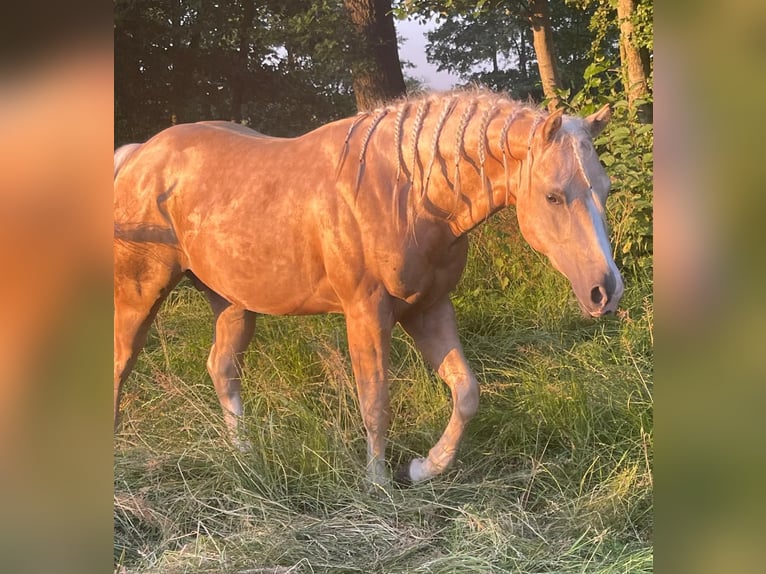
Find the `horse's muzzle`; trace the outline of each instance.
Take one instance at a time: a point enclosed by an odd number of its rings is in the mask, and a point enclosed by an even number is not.
[[[609,273],[602,281],[591,288],[590,293],[590,304],[587,309],[582,309],[593,317],[599,317],[615,313],[624,292],[624,285],[621,277],[619,273]]]

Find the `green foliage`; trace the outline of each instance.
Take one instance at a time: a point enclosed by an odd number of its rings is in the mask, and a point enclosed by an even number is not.
[[[520,99],[542,99],[542,91],[532,40],[528,9],[526,2],[468,2],[464,3],[447,3],[438,13],[436,29],[428,33],[429,43],[426,47],[429,61],[438,64],[439,69],[448,70],[459,76],[467,83],[476,83],[507,92]],[[582,73],[588,62],[589,36],[587,31],[593,9],[573,7],[562,1],[549,2],[551,27],[555,34],[562,85],[571,89],[579,89],[582,84]]]
[[[613,182],[608,208],[616,256],[627,277],[620,315],[596,322],[581,317],[566,280],[524,242],[510,209],[474,231],[468,267],[454,296],[461,338],[482,389],[480,411],[469,426],[454,469],[428,483],[371,497],[364,490],[365,441],[341,317],[259,318],[256,339],[244,359],[243,397],[253,452],[242,454],[227,445],[219,404],[203,365],[211,342],[212,315],[202,296],[185,283],[167,299],[123,394],[123,428],[115,440],[114,484],[115,564],[123,572],[597,572],[606,574],[652,572],[653,415],[652,190],[652,126],[638,123],[624,99],[609,0],[579,0],[594,10],[586,40],[591,50],[580,70],[581,79],[562,93],[568,112],[585,115],[610,102],[614,120],[595,143]],[[227,114],[232,104],[232,57],[236,54],[243,4],[159,1],[150,10],[141,2],[121,0],[116,3],[116,136],[120,142],[142,139],[167,124],[171,114],[194,120],[197,114]],[[336,54],[348,48],[334,2],[290,2],[259,2],[249,40],[248,70],[257,79],[244,99],[243,114],[257,129],[288,135],[353,111],[349,77]],[[451,408],[449,392],[426,366],[406,336],[397,329],[392,347],[390,460],[393,465],[426,453],[442,432]],[[641,2],[637,16],[644,48],[651,50],[651,2]],[[483,2],[415,0],[402,5],[440,5],[447,15]],[[189,8],[180,18],[172,18],[179,4]],[[188,72],[177,86],[179,66]]]
[[[653,250],[653,125],[640,122],[636,111],[642,104],[653,105],[651,96],[644,102],[635,102],[633,110],[629,106],[620,71],[619,56],[609,38],[615,37],[618,30],[615,9],[611,0],[572,0],[573,4],[596,6],[589,28],[594,35],[589,64],[583,74],[584,86],[573,94],[569,89],[561,92],[562,101],[570,113],[584,115],[592,113],[608,102],[612,109],[612,120],[605,130],[594,142],[613,185],[607,204],[616,262],[625,271],[651,271]],[[653,13],[652,2],[639,2],[634,21],[638,29],[636,44],[640,48],[650,51],[653,45],[651,17]]]
[[[653,249],[653,125],[639,122],[635,110],[630,109],[620,83],[620,72],[602,58],[597,58],[585,71],[585,86],[575,94],[563,90],[560,94],[563,103],[573,115],[584,116],[594,112],[607,103],[612,107],[612,119],[603,133],[593,141],[611,181],[612,189],[607,202],[607,209],[616,261],[622,270],[651,270]]]
[[[601,58],[614,63],[618,62],[620,57],[619,48],[619,24],[617,17],[616,4],[615,0],[564,0],[567,4],[577,8],[592,10],[592,15],[588,29],[592,37],[592,41],[589,59],[594,62]],[[632,42],[642,53],[645,60],[644,64],[648,69],[648,79],[650,91],[652,86],[653,28],[653,0],[636,0],[632,22],[634,26]]]
[[[474,10],[467,13],[440,17],[436,28],[428,33],[427,56],[429,61],[438,65],[438,69],[452,72],[468,83],[476,83],[499,90],[506,90],[510,85],[516,97],[524,97],[534,90],[540,79],[533,64],[534,56],[529,40],[528,24],[522,15],[506,9]],[[519,65],[513,65],[518,59]]]
[[[616,4],[614,0],[564,0],[568,5],[578,9],[591,10],[591,18],[588,27],[591,37],[591,48],[590,52],[592,56],[597,54],[615,61],[619,58],[619,28],[616,15]]]
[[[149,4],[132,0],[118,0],[115,4],[115,145],[143,140],[172,124],[207,119],[225,119],[242,121],[264,133],[284,136],[297,135],[332,120],[352,114],[355,109],[352,93],[348,59],[353,53],[348,22],[339,0],[278,2],[271,0],[254,3],[235,1],[207,3],[196,0],[156,0]]]
[[[613,182],[608,207],[611,217],[613,243],[616,247],[618,263],[624,268],[651,268],[653,248],[653,153],[652,149],[653,135],[653,125],[630,120],[631,116],[627,111],[627,101],[621,100],[614,103],[616,119],[614,125],[602,136],[595,141],[596,145],[602,148],[601,157]]]
[[[487,8],[491,9],[506,4],[518,7],[525,2],[521,0],[509,2],[505,0],[399,0],[394,2],[394,15],[401,19],[412,17],[425,19],[432,14],[443,16],[449,16],[457,14],[465,14],[471,12],[479,12]]]
[[[653,24],[654,20],[653,7],[653,1],[649,0],[639,0],[636,5],[636,9],[633,20],[634,26],[634,35],[633,39],[637,47],[646,49],[653,52]]]

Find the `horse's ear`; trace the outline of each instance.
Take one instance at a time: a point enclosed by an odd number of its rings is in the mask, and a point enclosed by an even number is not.
[[[550,114],[542,126],[542,134],[543,142],[547,144],[552,142],[557,132],[560,128],[562,123],[563,109],[559,108]]]
[[[611,110],[609,104],[605,104],[601,109],[585,118],[585,124],[591,136],[594,137],[601,133],[611,118]]]

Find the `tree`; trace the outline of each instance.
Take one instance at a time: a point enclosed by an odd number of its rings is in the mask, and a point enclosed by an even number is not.
[[[559,102],[559,92],[562,88],[552,25],[548,0],[518,0],[514,1],[488,0],[412,0],[405,3],[406,8],[400,13],[407,14],[417,13],[423,16],[435,13],[445,16],[456,15],[465,15],[487,11],[498,15],[502,10],[525,20],[532,32],[534,49],[543,93],[548,100],[550,109],[557,107]],[[557,4],[563,5],[564,0],[558,0]]]
[[[238,120],[266,133],[285,136],[297,135],[324,123],[353,113],[354,109],[349,61],[352,51],[351,25],[340,0],[309,2],[302,0],[222,0],[212,3],[195,0],[115,0],[115,145],[145,139],[174,123],[213,119]]]
[[[620,54],[624,79],[623,80],[630,108],[635,108],[642,122],[651,122],[651,108],[645,100],[649,94],[649,90],[639,45],[634,38],[636,10],[636,0],[617,0],[617,15],[620,31]],[[643,102],[639,106],[636,102]]]
[[[540,80],[533,66],[534,58],[531,40],[531,31],[525,17],[500,6],[486,10],[478,11],[473,10],[466,14],[453,14],[440,17],[436,28],[427,34],[428,42],[426,49],[428,61],[438,64],[438,70],[446,70],[459,76],[467,82],[481,84],[497,90],[507,90],[516,97],[523,98],[531,96],[541,98],[543,93],[536,87]]]
[[[594,10],[589,28],[593,38],[590,59],[602,69],[619,68],[620,87],[631,111],[636,112],[639,121],[650,124],[652,115],[651,102],[652,80],[653,26],[653,0],[566,0],[576,7]]]
[[[381,103],[407,94],[398,53],[397,41],[392,12],[391,0],[344,0],[344,4],[355,30],[359,56],[356,60],[353,72],[354,93],[359,111],[372,109]]]
[[[539,70],[546,66],[538,62],[539,55],[534,47],[529,2],[505,3],[487,3],[480,9],[472,8],[464,13],[450,13],[438,16],[437,28],[428,34],[429,42],[426,48],[429,60],[469,81],[510,92],[515,98],[540,100],[546,97],[557,97],[561,90],[577,91],[582,87],[584,70],[588,66],[592,36],[588,28],[594,9],[573,7],[561,0],[549,2],[548,24],[559,48],[556,60],[558,70],[556,81],[548,93],[544,93]]]
[[[561,88],[552,29],[551,28],[547,0],[529,0],[529,19],[532,27],[534,44],[543,91],[549,102],[548,107],[552,111],[559,106],[559,99],[558,92]]]

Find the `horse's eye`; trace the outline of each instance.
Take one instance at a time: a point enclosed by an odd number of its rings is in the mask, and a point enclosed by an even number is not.
[[[551,193],[550,193],[546,195],[546,197],[547,201],[552,204],[557,205],[562,203],[561,199],[556,195]]]

